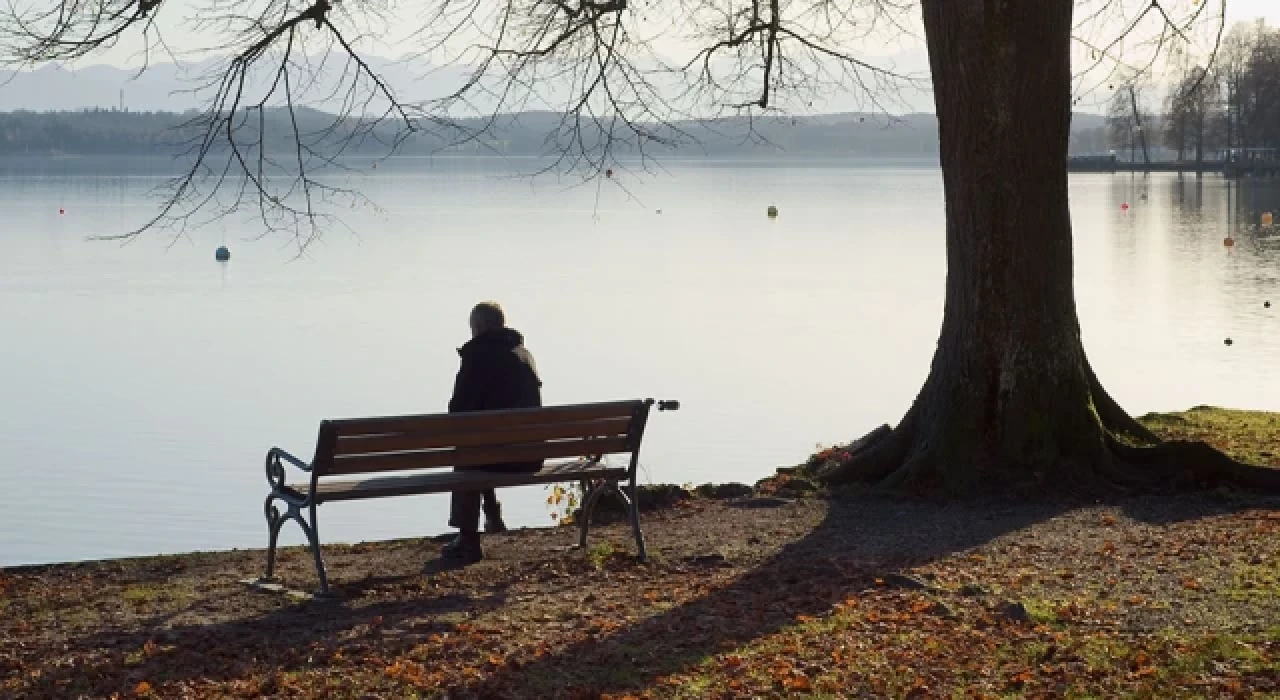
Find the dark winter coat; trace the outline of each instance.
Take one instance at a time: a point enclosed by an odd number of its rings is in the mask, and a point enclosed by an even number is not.
[[[533,357],[524,346],[522,335],[513,329],[505,328],[484,333],[471,339],[458,350],[461,357],[461,366],[457,375],[453,395],[449,403],[449,413],[536,407],[541,406],[540,382]]]

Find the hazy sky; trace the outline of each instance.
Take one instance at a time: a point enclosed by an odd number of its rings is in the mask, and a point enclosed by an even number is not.
[[[204,6],[204,0],[169,0],[163,7],[161,18],[165,37],[171,46],[180,48],[208,44],[208,38],[195,33],[184,20],[191,12],[191,8]],[[373,30],[389,40],[375,43],[382,49],[375,52],[387,55],[400,55],[408,48],[399,40],[415,30],[422,23],[414,21],[428,3],[411,1],[396,4],[397,12],[391,21]],[[672,37],[682,34],[685,28],[684,17],[661,17],[655,8],[654,17],[644,17],[646,24],[632,31],[647,32],[654,37],[661,53],[683,54],[681,43]],[[861,51],[874,55],[897,55],[923,51],[917,11],[907,15],[907,21],[914,25],[907,28],[917,36],[900,37],[895,34],[886,34],[883,40],[869,42]],[[1280,25],[1280,0],[1227,0],[1226,18],[1229,25],[1239,21],[1263,18],[1273,25]],[[124,42],[116,49],[89,59],[90,63],[130,64],[137,60],[136,53],[142,43],[135,38]],[[1141,6],[1145,0],[1121,0],[1130,11]],[[1082,0],[1080,15],[1089,4],[1107,0]],[[1209,2],[1215,8],[1218,0],[1174,0],[1182,2]],[[28,0],[37,4],[45,0]]]
[[[904,17],[907,35],[896,32],[874,37],[849,50],[874,64],[917,75],[927,75],[928,61],[920,34],[918,11]],[[398,14],[384,25],[375,26],[368,36],[389,37],[385,39],[367,39],[360,48],[365,52],[390,57],[403,55],[414,48],[410,45],[396,40],[394,36],[421,25],[415,7],[425,6],[425,0],[411,0],[396,4]],[[643,17],[644,22],[635,30],[653,37],[656,50],[670,60],[682,61],[690,55],[690,45],[673,38],[686,33],[685,17],[662,17],[655,3],[653,17]],[[211,37],[198,35],[181,19],[207,0],[170,0],[161,7],[166,42],[180,50],[210,45]],[[1228,25],[1261,17],[1274,26],[1280,26],[1280,0],[1227,0],[1226,18]],[[809,107],[791,105],[791,111],[811,112],[862,111],[870,109],[868,103],[857,94],[834,92]],[[1115,78],[1103,74],[1096,81],[1076,88],[1079,110],[1101,112],[1111,93],[1106,84],[1115,82]],[[107,53],[97,54],[78,63],[75,67],[104,63],[121,66],[138,64],[141,42],[133,38]],[[932,111],[932,97],[927,87],[912,93],[904,93],[896,104],[885,105],[890,111]],[[1107,43],[1109,36],[1128,21],[1122,18],[1109,20],[1093,31],[1094,40]],[[1132,16],[1147,0],[1124,0],[1123,6]],[[1091,3],[1104,3],[1110,0],[1081,0],[1077,18],[1086,15]],[[1210,9],[1216,8],[1218,0],[1179,0],[1184,10],[1196,2],[1208,2]],[[1152,32],[1160,28],[1159,20],[1152,14],[1146,23]],[[1212,26],[1207,23],[1203,27],[1207,44],[1212,44]],[[1088,50],[1077,44],[1077,64],[1087,63],[1082,53]],[[1126,59],[1141,52],[1140,48],[1122,52]],[[153,63],[168,60],[162,55],[152,55]],[[38,4],[46,0],[26,0]]]
[[[1228,0],[1227,11],[1227,17],[1229,22],[1244,20],[1261,17],[1267,19],[1270,24],[1280,24],[1280,4],[1273,0]]]

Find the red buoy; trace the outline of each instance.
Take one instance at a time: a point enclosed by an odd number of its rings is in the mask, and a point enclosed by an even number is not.
[[[65,213],[65,209],[63,208],[59,208],[59,213],[60,215],[64,215]]]
[[[1121,208],[1121,210],[1126,211],[1130,208],[1130,205],[1126,202],[1127,203],[1122,203]]]

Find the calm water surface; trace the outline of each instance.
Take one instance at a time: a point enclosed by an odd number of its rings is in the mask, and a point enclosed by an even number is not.
[[[309,457],[322,418],[444,410],[472,303],[499,299],[537,357],[548,404],[651,396],[683,400],[681,412],[654,416],[642,456],[645,478],[657,482],[752,481],[804,457],[815,444],[847,440],[904,412],[926,374],[940,321],[945,270],[941,173],[923,164],[665,163],[667,172],[643,178],[625,174],[601,187],[504,177],[510,164],[434,161],[363,176],[360,186],[382,209],[353,209],[345,220],[359,235],[332,232],[300,258],[281,238],[253,239],[255,228],[236,222],[208,225],[176,241],[157,233],[126,245],[85,241],[85,235],[123,231],[153,211],[153,175],[0,175],[3,251],[0,270],[0,565],[263,545],[264,452],[274,444]],[[1280,240],[1248,228],[1262,210],[1280,210],[1280,188],[1257,182],[1231,186],[1217,177],[1077,175],[1071,182],[1080,316],[1094,365],[1115,396],[1135,413],[1210,404],[1280,410]],[[322,507],[324,541],[348,541],[444,532],[446,498],[434,496]],[[509,523],[549,524],[540,487],[505,491]],[[225,266],[214,262],[212,249],[225,242],[235,257]],[[769,203],[782,210],[777,221],[763,215]],[[286,541],[303,541],[291,525]]]

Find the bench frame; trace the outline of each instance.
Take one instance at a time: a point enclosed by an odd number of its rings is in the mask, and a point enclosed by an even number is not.
[[[367,497],[376,498],[392,495],[415,495],[452,492],[458,484],[477,489],[578,481],[582,490],[579,518],[579,548],[586,548],[592,513],[600,498],[610,491],[617,493],[627,507],[640,561],[644,561],[647,555],[640,520],[637,480],[640,446],[650,410],[655,403],[653,399],[632,402],[632,414],[626,440],[627,450],[610,454],[631,454],[626,471],[615,470],[613,475],[575,479],[575,472],[598,467],[605,454],[584,454],[576,461],[567,465],[565,479],[553,479],[544,474],[535,480],[535,474],[474,470],[448,488],[427,487],[404,493]],[[321,423],[321,436],[317,445],[317,457],[309,464],[278,447],[271,447],[265,458],[266,476],[270,489],[264,505],[268,534],[267,560],[264,580],[273,580],[278,536],[284,523],[291,520],[297,522],[306,537],[313,556],[322,595],[329,595],[329,586],[321,550],[316,508],[325,500],[317,497],[322,470],[315,469],[328,442],[328,461],[332,461],[334,438],[326,438],[326,421]],[[304,492],[286,482],[286,463],[309,476],[309,488]],[[657,402],[659,411],[679,409],[679,401]],[[510,413],[539,411],[547,409],[517,409]],[[491,417],[504,412],[484,412]],[[285,506],[283,513],[277,505],[277,501]]]

